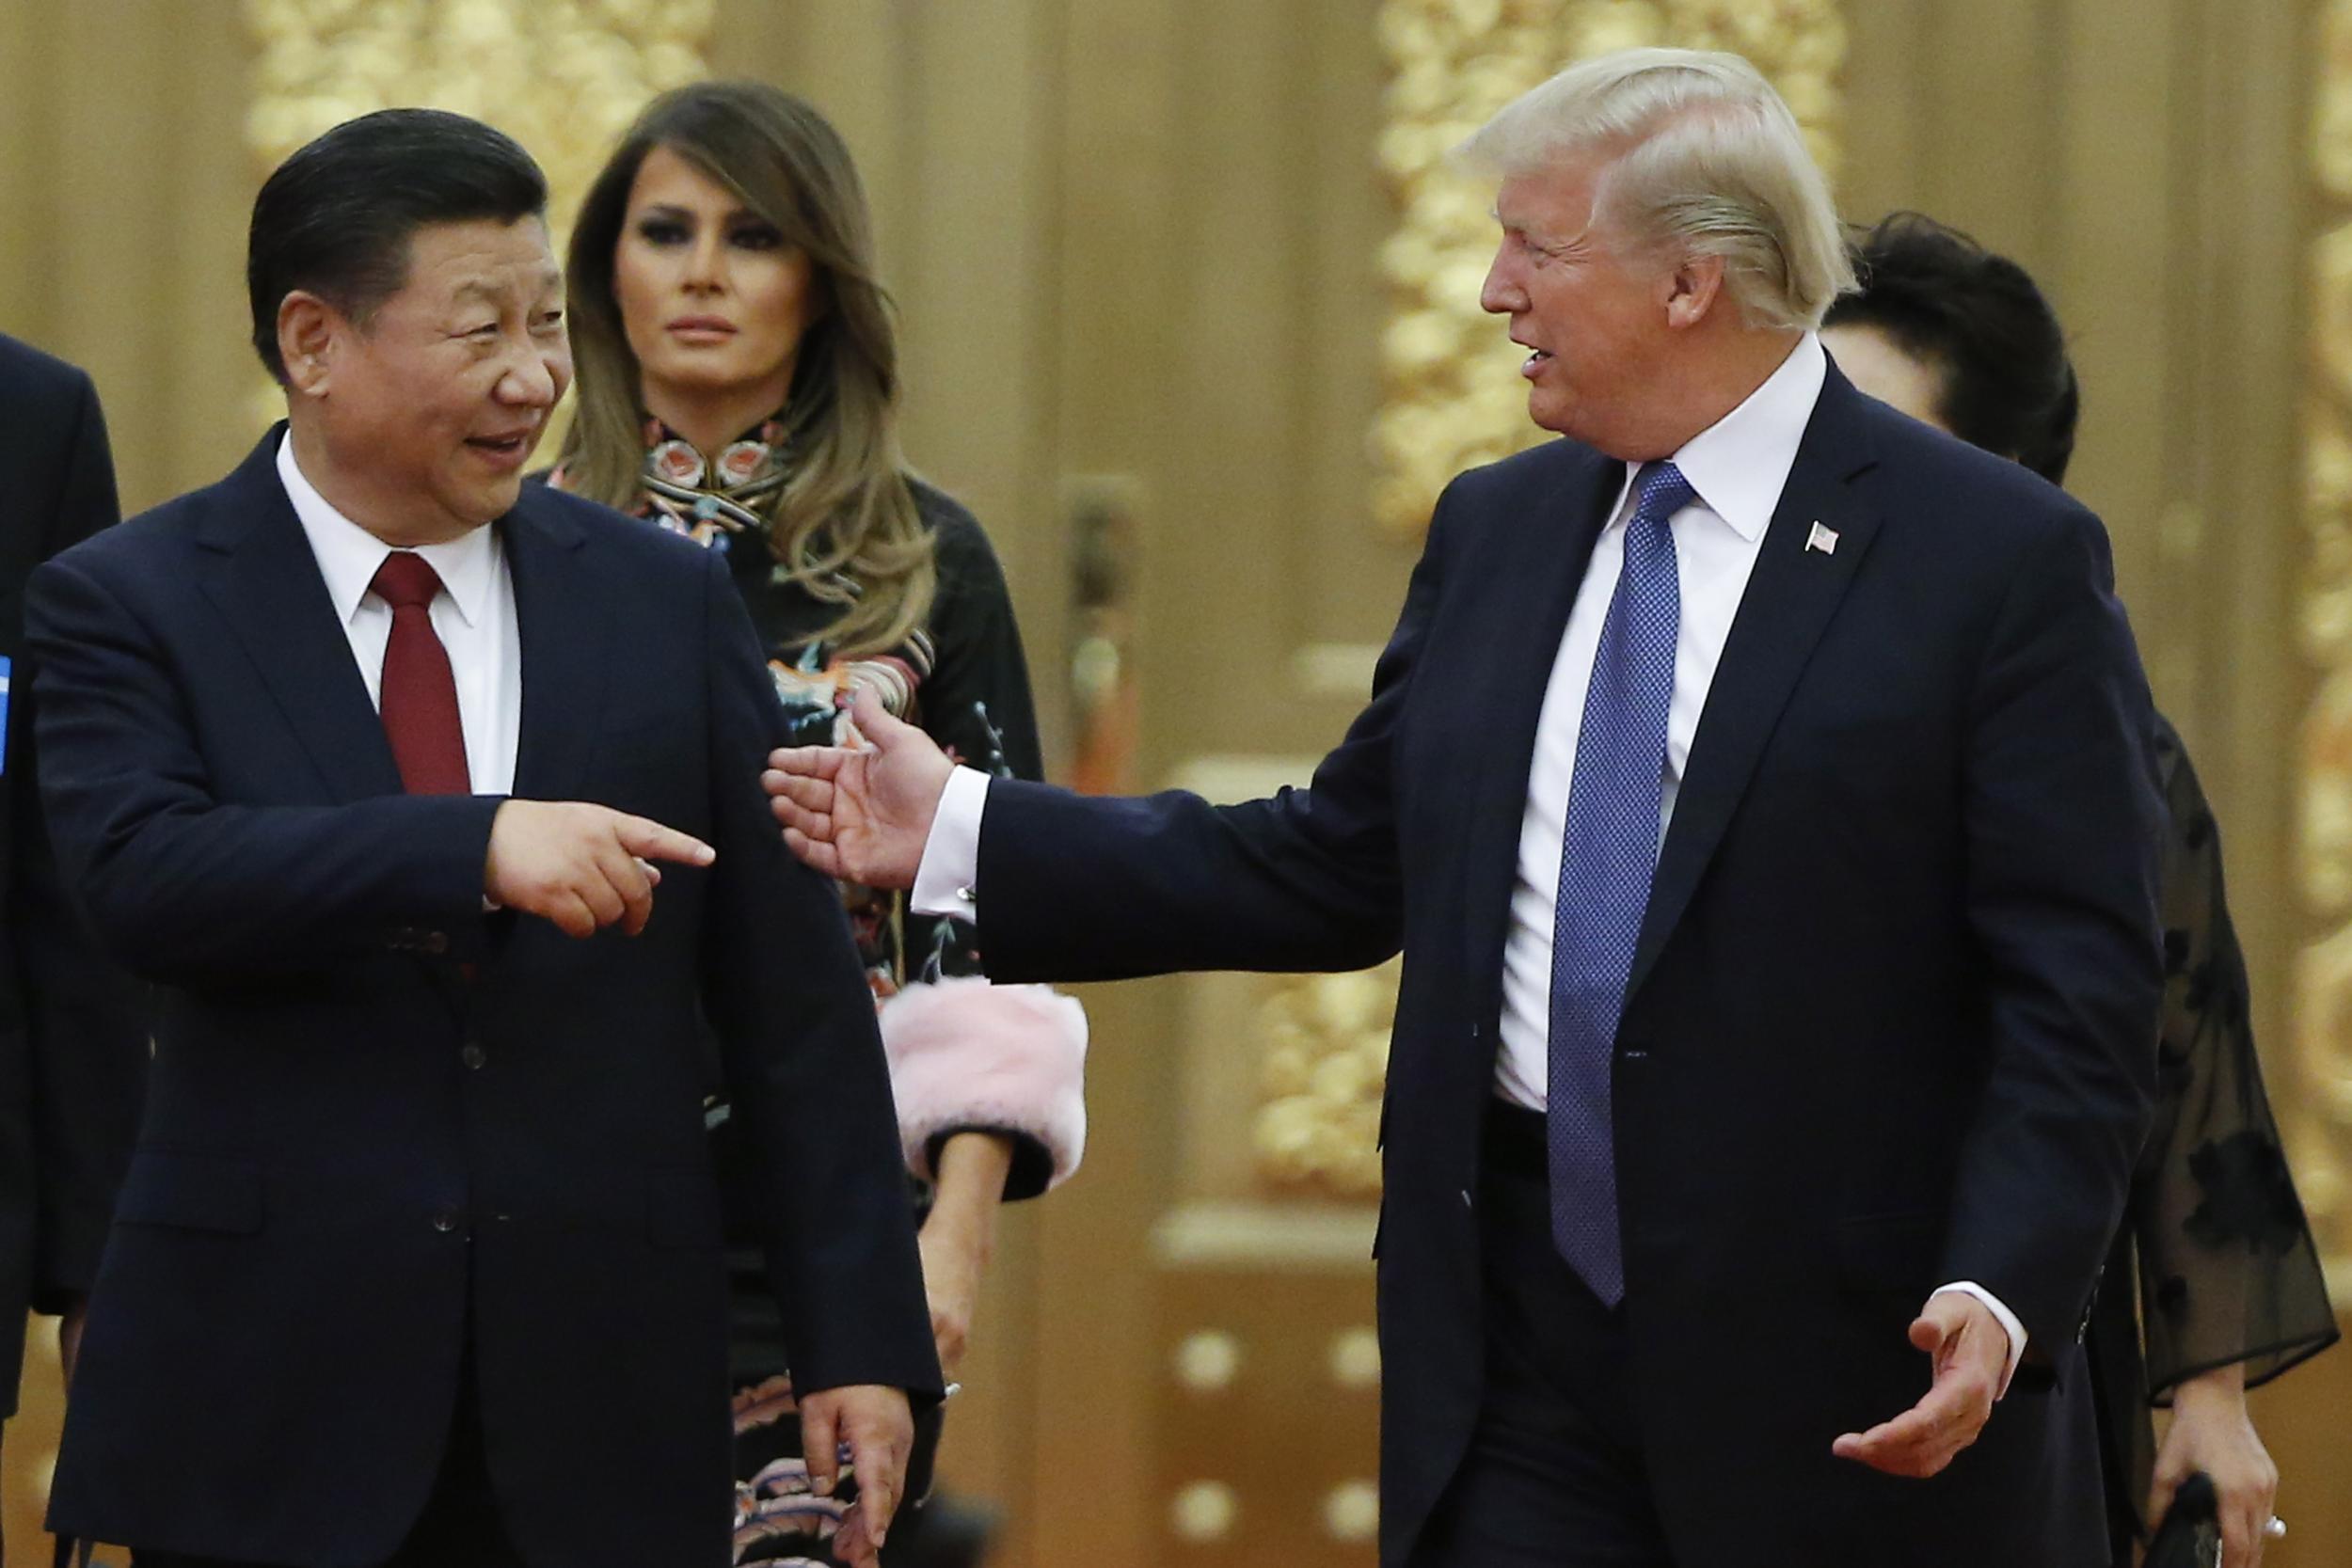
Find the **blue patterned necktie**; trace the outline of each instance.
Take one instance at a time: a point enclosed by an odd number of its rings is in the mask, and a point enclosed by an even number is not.
[[[1604,1304],[1614,1307],[1625,1294],[1611,1106],[1615,1037],[1660,847],[1665,752],[1680,605],[1671,515],[1693,499],[1695,491],[1671,463],[1657,461],[1636,475],[1637,507],[1627,528],[1622,572],[1608,610],[1591,673],[1575,754],[1556,906],[1549,1025],[1548,1140],[1554,1246]]]

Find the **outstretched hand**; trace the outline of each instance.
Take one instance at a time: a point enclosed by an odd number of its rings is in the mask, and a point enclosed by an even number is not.
[[[1980,1301],[1962,1291],[1940,1291],[1931,1296],[1908,1332],[1911,1344],[1932,1358],[1932,1384],[1926,1395],[1911,1409],[1863,1433],[1842,1434],[1833,1443],[1833,1453],[1891,1474],[1922,1479],[1938,1473],[1979,1436],[2004,1386],[2010,1351],[2007,1331]]]
[[[943,751],[920,729],[889,716],[870,689],[859,689],[850,712],[863,743],[855,748],[804,747],[773,751],[762,780],[788,847],[801,860],[828,876],[872,887],[904,889],[913,886],[941,796],[954,767]]]

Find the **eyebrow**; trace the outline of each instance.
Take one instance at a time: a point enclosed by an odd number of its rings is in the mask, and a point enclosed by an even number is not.
[[[700,213],[674,203],[656,203],[642,209],[638,214],[639,220],[655,217],[691,222],[700,220]],[[768,224],[769,220],[750,208],[739,205],[722,215],[720,222],[730,224],[744,221]]]
[[[453,292],[453,298],[459,302],[475,301],[496,305],[503,302],[506,293],[501,286],[480,279],[469,279],[459,284]],[[542,270],[536,280],[535,294],[560,290],[563,280],[560,269],[551,266]]]

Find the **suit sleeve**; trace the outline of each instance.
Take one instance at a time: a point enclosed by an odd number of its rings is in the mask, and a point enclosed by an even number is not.
[[[147,1053],[148,1016],[146,990],[108,966],[64,892],[36,790],[38,740],[29,721],[21,729],[20,786],[12,792],[14,860],[8,919],[18,938],[29,1061],[28,1101],[37,1180],[31,1305],[42,1311],[60,1311],[89,1288],[137,1125]],[[84,377],[63,444],[62,488],[38,548],[44,559],[117,522],[119,512],[106,431],[94,388]],[[19,679],[28,703],[31,680]]]
[[[1963,784],[1970,921],[1988,965],[1990,1074],[1962,1150],[1945,1277],[1975,1279],[2006,1302],[2043,1350],[2073,1340],[2119,1220],[2152,1112],[2162,975],[2156,912],[2161,816],[2153,759],[2153,717],[2133,641],[2115,597],[2105,533],[2087,513],[2069,511],[2052,541],[2012,578],[1978,670]]]
[[[503,798],[389,796],[339,806],[258,807],[216,801],[167,657],[84,550],[48,562],[34,574],[27,595],[27,641],[39,666],[37,741],[42,757],[41,795],[64,878],[106,953],[143,978],[202,987],[309,970],[395,946],[406,927],[435,927],[460,956],[478,947],[486,935],[482,902],[490,824]]]
[[[783,847],[758,782],[768,751],[786,742],[785,721],[748,616],[719,556],[712,555],[707,567],[713,863],[704,945],[706,1009],[719,1037],[729,1101],[749,1140],[759,1216],[797,1386],[806,1391],[857,1384],[899,1386],[920,1401],[940,1398],[943,1383],[933,1348],[893,1102],[873,1003],[834,881],[798,863]]]
[[[1137,799],[1084,798],[1039,784],[993,781],[981,827],[976,891],[980,936],[992,977],[1006,980],[1104,980],[1194,970],[1321,972],[1366,968],[1394,955],[1401,942],[1403,911],[1391,750],[1419,655],[1438,609],[1448,518],[1459,481],[1440,501],[1400,617],[1375,669],[1372,699],[1306,786],[1234,806],[1216,807],[1185,791]]]

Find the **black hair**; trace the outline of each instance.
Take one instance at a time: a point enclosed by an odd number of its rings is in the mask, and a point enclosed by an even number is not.
[[[334,127],[293,153],[267,178],[255,200],[249,229],[246,270],[254,348],[281,386],[288,379],[278,344],[278,313],[285,297],[297,290],[316,294],[359,324],[405,284],[411,238],[419,229],[436,224],[544,216],[548,196],[545,176],[527,151],[504,134],[465,116],[431,109],[399,108],[370,113]]]
[[[2057,316],[2030,276],[2014,261],[1987,250],[1967,235],[1916,213],[1895,213],[1853,241],[1858,289],[1831,305],[1825,325],[1873,326],[1941,374],[1938,414],[1951,432],[1972,444],[2013,459],[2056,483],[2061,483],[2072,454],[2079,410],[2078,384]]]

